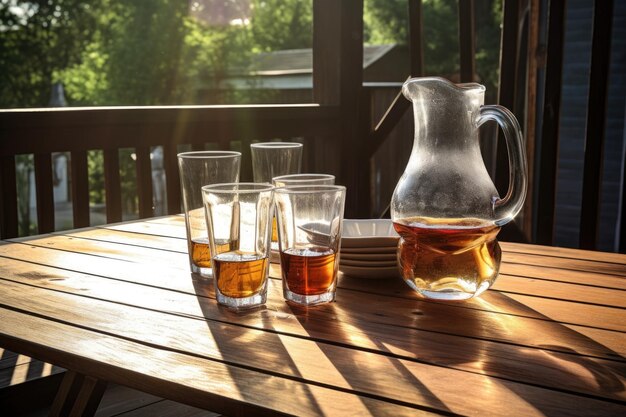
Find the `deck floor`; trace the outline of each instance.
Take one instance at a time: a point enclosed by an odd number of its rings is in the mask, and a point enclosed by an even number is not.
[[[55,393],[64,373],[64,369],[7,350],[3,350],[0,356],[0,415],[10,415],[16,417],[44,417],[48,415]],[[111,417],[115,416],[132,417],[150,417],[154,416],[169,417],[217,417],[218,414],[161,398],[119,385],[109,384],[96,413],[96,417]]]

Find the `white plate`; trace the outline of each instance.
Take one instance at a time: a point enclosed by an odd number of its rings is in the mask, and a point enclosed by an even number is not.
[[[360,248],[383,247],[395,247],[399,239],[399,236],[393,227],[391,220],[387,219],[344,219],[341,243],[342,248]]]
[[[398,267],[358,267],[343,265],[339,264],[339,269],[343,274],[348,276],[357,278],[376,279],[391,278],[400,277],[400,275]]]
[[[397,265],[397,260],[393,259],[393,260],[378,261],[358,260],[345,259],[344,257],[340,257],[340,265],[352,266],[361,267],[393,267]]]
[[[349,254],[350,257],[353,254],[396,254],[397,250],[397,246],[375,247],[359,247],[361,248],[353,247],[345,247],[341,246],[341,254]]]
[[[390,253],[356,253],[346,252],[342,250],[341,253],[341,260],[345,260],[368,261],[394,261],[398,258],[395,250]]]

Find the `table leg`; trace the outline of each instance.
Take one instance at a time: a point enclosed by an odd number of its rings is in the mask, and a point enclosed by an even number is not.
[[[50,416],[54,417],[75,416],[92,416],[96,411],[106,387],[106,382],[93,377],[84,375],[73,371],[67,371],[55,398],[50,411]]]

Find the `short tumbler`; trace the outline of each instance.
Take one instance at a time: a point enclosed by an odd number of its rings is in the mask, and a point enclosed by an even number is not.
[[[207,219],[216,296],[218,303],[236,310],[256,307],[265,303],[267,295],[267,280],[269,272],[269,264],[271,221],[274,209],[273,200],[273,186],[268,183],[233,183],[229,184],[218,184],[202,187]]]
[[[178,161],[187,235],[189,258],[191,271],[206,276],[211,276],[211,261],[207,228],[202,196],[201,187],[208,184],[238,182],[240,169],[241,153],[226,151],[200,151],[196,152],[187,152],[178,154]]]
[[[342,186],[326,185],[316,186],[294,186],[275,189],[275,200],[277,213],[280,255],[283,283],[283,293],[286,300],[292,303],[309,306],[334,301],[339,260],[339,254],[346,188]]]

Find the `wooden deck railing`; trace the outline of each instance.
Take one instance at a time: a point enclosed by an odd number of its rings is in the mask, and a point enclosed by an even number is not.
[[[40,233],[54,231],[54,210],[52,172],[52,152],[71,152],[71,181],[74,227],[89,226],[89,197],[87,163],[87,150],[103,150],[107,222],[121,221],[122,212],[118,149],[134,148],[136,156],[136,169],[140,218],[153,216],[150,148],[163,145],[167,196],[167,212],[171,214],[180,212],[180,194],[176,153],[176,145],[189,144],[197,148],[207,143],[214,143],[221,149],[228,149],[231,141],[241,141],[244,154],[252,141],[305,135],[309,138],[328,136],[338,126],[337,107],[309,104],[276,106],[228,106],[88,108],[37,110],[0,110],[0,164],[2,172],[2,222],[3,238],[17,236],[17,202],[15,155],[33,154],[36,189],[38,229]],[[243,158],[242,178],[251,180],[251,168],[249,158]]]

